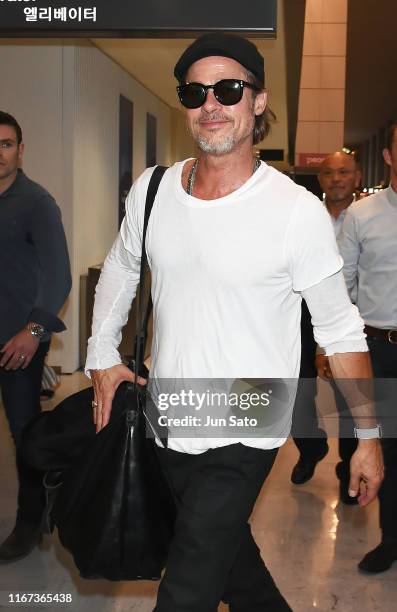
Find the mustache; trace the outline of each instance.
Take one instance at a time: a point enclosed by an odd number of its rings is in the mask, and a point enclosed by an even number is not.
[[[218,110],[211,113],[206,112],[202,111],[196,122],[198,123],[210,121],[232,121],[232,119],[228,114]]]

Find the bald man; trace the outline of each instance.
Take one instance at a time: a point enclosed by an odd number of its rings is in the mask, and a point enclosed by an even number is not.
[[[328,453],[328,446],[325,432],[319,428],[315,402],[315,397],[317,390],[316,377],[319,376],[332,384],[340,417],[339,438],[339,454],[341,460],[336,467],[336,472],[340,482],[340,500],[347,505],[357,504],[357,498],[349,497],[348,490],[350,474],[350,459],[357,445],[356,439],[351,437],[354,426],[351,414],[342,396],[333,380],[327,357],[317,348],[317,356],[310,315],[305,302],[303,300],[301,329],[302,347],[300,378],[305,380],[300,382],[295,406],[293,433],[295,443],[300,453],[300,457],[291,474],[291,479],[294,484],[304,484],[313,476],[317,463]],[[347,209],[354,200],[354,194],[360,183],[361,175],[353,156],[342,152],[335,152],[324,160],[320,168],[318,179],[325,196],[325,204],[332,220],[336,236],[340,233]],[[306,432],[310,432],[310,437],[302,437]]]
[[[343,152],[336,152],[325,159],[321,165],[318,179],[321,187],[325,195],[325,204],[334,224],[336,235],[338,235],[342,226],[346,211],[354,199],[354,194],[360,183],[361,175],[354,157]]]

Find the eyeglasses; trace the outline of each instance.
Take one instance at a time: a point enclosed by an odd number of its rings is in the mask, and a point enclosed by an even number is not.
[[[223,79],[212,85],[206,85],[195,82],[185,84],[177,87],[178,96],[183,106],[190,109],[195,109],[201,107],[205,102],[209,89],[213,89],[214,95],[217,101],[221,104],[227,106],[236,105],[242,98],[245,86],[255,91],[260,91],[260,89],[254,85],[243,80],[233,79]]]

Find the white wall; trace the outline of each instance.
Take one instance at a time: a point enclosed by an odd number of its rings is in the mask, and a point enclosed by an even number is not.
[[[185,159],[189,157],[195,157],[197,154],[196,146],[194,141],[188,130],[184,113],[173,107],[171,110],[172,114],[171,123],[172,127],[171,156],[173,162]]]
[[[2,40],[0,44],[0,108],[16,116],[22,127],[27,148],[23,167],[28,176],[42,184],[54,195],[62,211],[72,265],[73,288],[63,315],[68,330],[55,338],[49,360],[53,365],[61,365],[64,372],[72,372],[78,367],[79,341],[79,278],[89,267],[103,260],[117,233],[118,212],[119,94],[132,100],[134,105],[133,175],[134,179],[145,169],[146,153],[146,112],[157,116],[157,162],[163,164],[170,164],[171,120],[171,109],[143,87],[115,63],[87,41],[28,41]]]
[[[169,107],[147,91],[121,68],[96,48],[88,43],[73,47],[75,83],[74,159],[74,246],[74,275],[75,281],[73,305],[73,318],[78,322],[78,277],[87,271],[89,266],[103,261],[117,233],[118,223],[119,94],[133,101],[133,179],[139,176],[146,167],[146,112],[157,117],[157,161],[161,164],[170,164],[170,126],[171,116]],[[74,346],[78,341],[77,326],[73,326]]]
[[[60,41],[16,40],[0,40],[0,108],[14,115],[22,127],[25,146],[23,169],[29,177],[43,185],[55,198],[61,209],[70,254],[73,252],[73,207],[72,194],[67,187],[71,184],[72,176],[65,162],[73,154],[64,136],[70,126],[66,126],[64,112],[65,108],[64,99],[65,86],[72,80],[64,72],[64,48]],[[54,343],[52,364],[60,365],[73,362],[73,347],[71,329],[72,321],[72,307],[70,297],[62,314],[69,331],[59,335]]]

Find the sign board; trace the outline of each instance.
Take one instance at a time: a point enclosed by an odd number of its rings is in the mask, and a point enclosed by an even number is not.
[[[0,0],[0,36],[34,36],[146,37],[190,37],[194,34],[214,30],[232,31],[251,36],[276,38],[277,0],[251,0],[243,4],[226,0],[192,2],[182,0]]]
[[[329,153],[299,153],[297,156],[297,166],[302,167],[316,167],[320,166],[323,161],[328,157]]]

